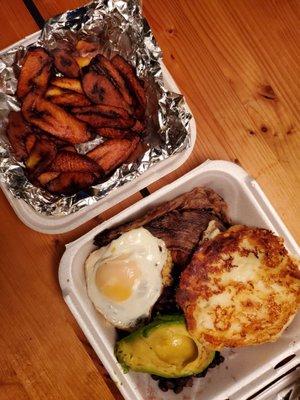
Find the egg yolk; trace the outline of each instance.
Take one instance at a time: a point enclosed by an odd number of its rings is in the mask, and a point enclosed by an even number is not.
[[[127,300],[131,295],[135,284],[140,277],[140,270],[137,264],[127,258],[120,258],[111,259],[101,263],[97,270],[95,278],[97,287],[102,294],[113,301],[121,302]]]

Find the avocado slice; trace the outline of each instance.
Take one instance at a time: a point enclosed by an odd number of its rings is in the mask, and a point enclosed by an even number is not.
[[[151,323],[139,329],[117,342],[115,348],[115,353],[118,360],[126,373],[129,369],[139,372],[144,372],[168,378],[184,377],[200,373],[211,363],[215,356],[215,352],[206,347],[204,343],[198,341],[189,334],[186,328],[184,317],[181,315],[166,315],[158,317]]]

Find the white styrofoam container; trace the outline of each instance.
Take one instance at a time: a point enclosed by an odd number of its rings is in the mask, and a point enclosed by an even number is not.
[[[254,400],[284,400],[282,399],[291,400],[300,400],[300,364],[297,368],[282,377],[275,383],[256,396]]]
[[[241,167],[226,161],[208,161],[195,169],[168,185],[155,192],[92,230],[77,240],[67,245],[59,266],[59,279],[63,296],[71,311],[97,354],[127,400],[168,400],[173,399],[182,400],[186,399],[221,400],[243,400],[300,362],[300,316],[299,314],[277,342],[262,345],[222,351],[226,361],[210,371],[204,379],[195,379],[193,388],[185,388],[182,394],[176,395],[172,392],[164,393],[157,388],[157,384],[147,374],[129,373],[124,375],[114,356],[115,331],[94,308],[87,295],[84,276],[84,262],[89,253],[94,249],[93,240],[94,236],[105,229],[114,227],[145,213],[148,209],[173,198],[198,186],[205,186],[214,190],[222,196],[229,206],[229,216],[233,222],[270,229],[284,238],[287,249],[294,254],[299,255],[299,248],[257,183]],[[273,369],[279,362],[293,354],[297,355],[281,368]]]
[[[21,221],[29,227],[37,231],[50,234],[63,233],[71,230],[75,228],[117,204],[166,175],[175,170],[187,160],[191,153],[195,144],[196,138],[196,126],[194,118],[192,116],[189,127],[189,131],[191,138],[190,147],[184,151],[154,165],[141,175],[131,182],[127,183],[120,187],[113,190],[109,195],[92,205],[83,208],[69,215],[55,216],[47,216],[37,212],[23,200],[15,198],[8,189],[5,183],[1,182],[1,175],[0,178],[0,186],[10,204]],[[166,89],[177,93],[181,93],[175,82],[163,63],[161,63]],[[16,47],[28,45],[35,42],[41,32],[37,32],[8,47],[0,52],[0,56],[5,52]],[[187,105],[188,112],[192,112]]]

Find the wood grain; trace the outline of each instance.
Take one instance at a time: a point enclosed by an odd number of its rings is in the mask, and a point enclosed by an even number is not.
[[[88,3],[88,1],[80,0],[62,0],[64,1],[56,0],[34,0],[34,3],[45,20],[49,19],[49,18],[59,14],[69,9],[75,8],[79,7]]]
[[[0,24],[1,28],[0,35],[0,50],[13,43],[38,30],[38,27],[22,1],[23,0],[15,0],[11,1],[1,1],[0,6]]]
[[[143,0],[144,12],[164,53],[164,61],[189,103],[196,119],[198,129],[196,146],[189,160],[176,171],[152,185],[149,191],[154,191],[195,167],[208,158],[230,160],[241,165],[257,180],[295,237],[300,240],[300,228],[296,216],[299,212],[300,184],[299,180],[300,160],[300,140],[299,39],[300,3],[296,0],[271,0],[267,2],[242,0]],[[50,236],[34,232],[20,222],[1,193],[0,202],[2,218],[0,232],[0,329],[0,400],[71,399],[121,399],[122,397],[108,376],[62,299],[57,278],[58,264],[66,243],[77,238],[98,224],[141,198],[139,193],[70,233]],[[37,30],[37,26],[21,0],[0,3],[0,49]],[[35,0],[35,4],[45,19],[71,8],[83,5],[86,1],[74,0]]]

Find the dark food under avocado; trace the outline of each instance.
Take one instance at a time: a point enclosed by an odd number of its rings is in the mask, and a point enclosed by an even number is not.
[[[191,337],[186,328],[184,317],[181,315],[166,315],[157,317],[153,322],[141,328],[117,342],[115,349],[116,357],[125,370],[131,369],[138,372],[144,372],[167,378],[174,378],[195,375],[200,373],[211,363],[214,358],[215,352],[208,348],[202,343]]]

